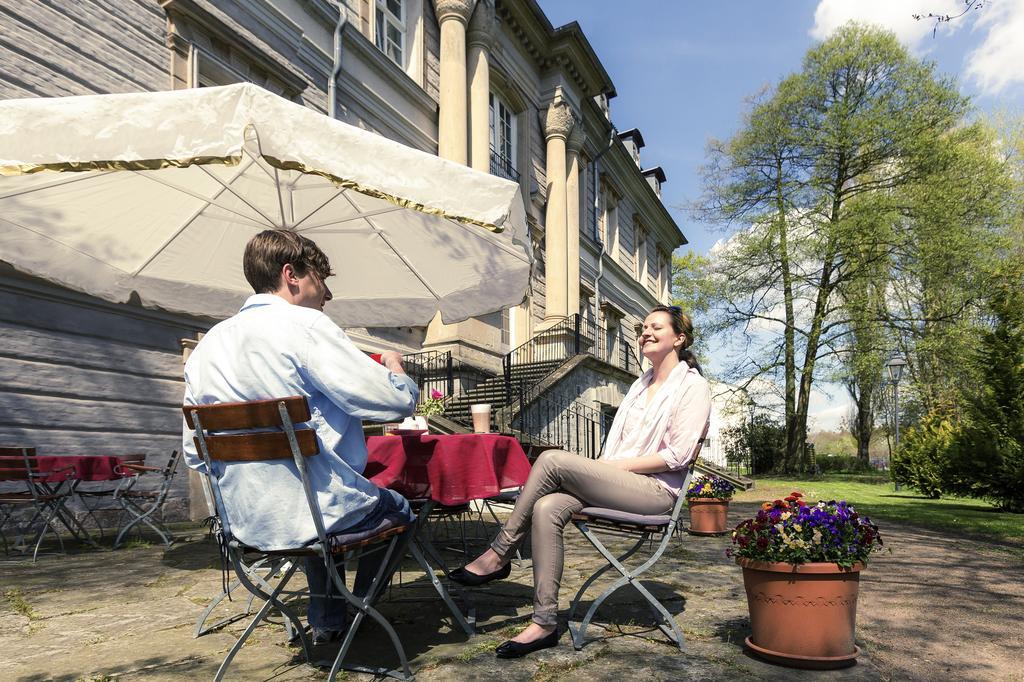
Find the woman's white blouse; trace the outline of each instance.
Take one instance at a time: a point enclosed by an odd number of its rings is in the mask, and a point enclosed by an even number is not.
[[[709,383],[697,371],[690,370],[678,390],[679,394],[674,403],[666,432],[655,453],[639,451],[646,438],[644,422],[649,387],[644,387],[633,404],[621,417],[624,421],[621,444],[614,454],[613,459],[622,459],[653,454],[660,455],[670,470],[652,475],[674,494],[679,493],[685,477],[685,470],[696,456],[698,441],[709,418],[711,407],[711,396]]]

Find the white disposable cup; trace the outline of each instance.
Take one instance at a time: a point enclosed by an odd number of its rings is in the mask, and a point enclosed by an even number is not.
[[[490,432],[490,420],[491,404],[473,404],[470,408],[473,423],[474,433],[486,433]]]

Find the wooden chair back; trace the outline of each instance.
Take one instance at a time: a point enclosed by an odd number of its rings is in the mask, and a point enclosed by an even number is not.
[[[0,447],[0,481],[27,481],[35,477],[39,471],[35,447],[22,448],[16,447]]]
[[[0,448],[0,457],[7,458],[15,457],[20,458],[27,456],[32,457],[36,456],[36,448],[32,447],[10,447],[4,446]]]
[[[194,417],[198,416],[204,435],[206,446],[211,460],[224,461],[263,461],[292,458],[288,436],[284,431],[255,431],[251,430],[285,426],[279,409],[283,403],[289,419],[293,424],[308,421],[311,417],[307,401],[302,395],[288,398],[196,406],[183,406],[183,411],[187,425],[194,430],[196,425]],[[315,432],[311,429],[295,429],[295,435],[301,454],[307,458],[319,453]],[[246,431],[242,433],[214,433],[221,431]],[[195,438],[197,451],[201,451],[199,440]]]
[[[38,471],[34,457],[27,462],[23,459],[18,459],[10,458],[8,459],[0,459],[0,481],[25,481],[30,480],[35,477],[35,472]]]

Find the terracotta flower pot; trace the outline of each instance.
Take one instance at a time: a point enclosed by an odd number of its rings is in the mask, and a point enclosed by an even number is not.
[[[860,651],[854,640],[859,574],[864,564],[856,564],[849,570],[840,569],[835,563],[818,563],[798,564],[759,562],[737,557],[736,562],[742,567],[752,631],[745,643],[755,654],[782,665],[801,668],[836,668],[852,664]]]
[[[689,533],[699,535],[717,535],[727,532],[727,515],[729,503],[729,499],[709,498],[690,498],[688,501],[690,517],[690,524]]]

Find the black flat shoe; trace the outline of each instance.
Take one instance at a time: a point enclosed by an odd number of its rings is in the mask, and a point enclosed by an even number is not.
[[[449,579],[461,585],[473,587],[482,585],[497,580],[505,579],[509,577],[511,570],[511,561],[504,566],[496,571],[485,575],[479,575],[468,571],[464,566],[451,571],[448,575]]]
[[[556,646],[559,640],[559,632],[556,630],[550,634],[537,640],[526,643],[522,643],[509,640],[500,645],[495,650],[496,657],[505,659],[518,658],[525,656],[535,651]]]

